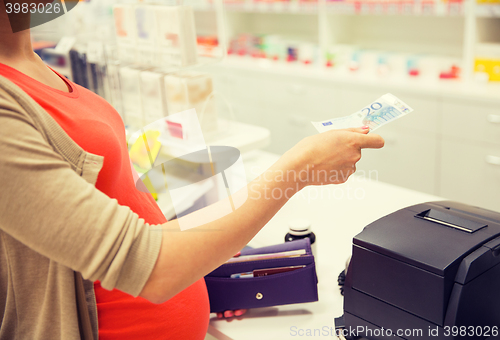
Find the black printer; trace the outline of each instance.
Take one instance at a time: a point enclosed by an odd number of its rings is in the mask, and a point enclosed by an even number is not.
[[[349,339],[360,337],[371,339],[498,339],[500,331],[500,213],[450,201],[442,201],[414,205],[388,215],[372,223],[353,239],[353,254],[346,275],[344,289],[344,336]]]

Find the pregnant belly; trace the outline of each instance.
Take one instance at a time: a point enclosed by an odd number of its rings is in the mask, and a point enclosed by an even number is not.
[[[209,301],[204,279],[201,279],[163,304],[154,304],[140,297],[136,298],[117,290],[109,291],[101,287],[99,281],[94,284],[97,304],[99,327],[99,340],[124,339],[138,339],[147,340],[170,339],[174,340],[181,339],[203,340],[207,331],[209,319]]]

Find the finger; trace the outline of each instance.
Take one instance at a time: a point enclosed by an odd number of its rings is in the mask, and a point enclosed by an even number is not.
[[[359,136],[359,144],[360,148],[375,148],[375,149],[383,147],[385,142],[383,138],[379,135],[375,134],[368,134],[370,135]]]
[[[350,128],[344,130],[346,131],[355,132],[357,133],[366,134],[370,131],[368,126],[364,125],[366,126],[364,126],[357,128]]]
[[[231,311],[225,311],[224,313],[224,317],[228,318],[233,316],[233,312]]]
[[[217,314],[217,318],[222,319],[223,317],[223,313],[222,312],[218,312]]]
[[[234,313],[235,316],[240,316],[246,313],[247,311],[246,309],[242,309],[240,310],[236,310]]]

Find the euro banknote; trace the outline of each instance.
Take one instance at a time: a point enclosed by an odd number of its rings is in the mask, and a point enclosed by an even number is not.
[[[401,100],[392,94],[389,93],[382,96],[378,99],[362,109],[348,116],[326,120],[321,122],[311,122],[313,125],[320,133],[329,130],[368,126],[371,132],[388,123],[393,121],[413,111],[413,109]]]

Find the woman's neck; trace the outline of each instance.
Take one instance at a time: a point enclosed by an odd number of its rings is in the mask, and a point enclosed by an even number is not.
[[[4,64],[13,68],[38,81],[58,90],[70,93],[70,89],[66,83],[53,72],[45,66],[44,62],[35,54],[32,48],[31,39],[29,30],[25,30],[15,33],[9,31],[8,23],[0,17],[0,63]]]
[[[57,75],[45,66],[44,62],[35,54],[32,48],[30,32],[30,29],[20,30],[19,32],[13,33],[11,22],[6,13],[4,2],[0,0],[0,62],[15,69],[36,80],[61,91],[68,92],[71,90],[65,82]],[[21,27],[29,27],[30,13],[20,14],[16,18],[18,24],[22,23]]]
[[[0,62],[7,64],[14,63],[22,61],[32,61],[36,58],[32,48],[31,39],[29,30],[19,32],[15,33],[9,33],[0,31]]]
[[[7,13],[4,2],[5,1],[0,1],[0,62],[7,64],[15,63],[23,60],[27,61],[34,60],[35,56],[31,44],[30,30],[28,29],[22,30],[15,33],[13,31],[14,26],[11,20],[15,20],[17,24],[22,22],[22,26],[29,27],[30,17],[29,13],[25,14],[21,13],[14,15],[12,13],[10,19]]]

